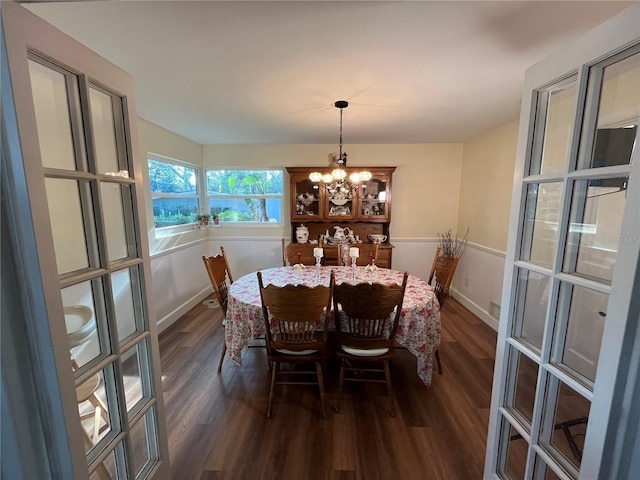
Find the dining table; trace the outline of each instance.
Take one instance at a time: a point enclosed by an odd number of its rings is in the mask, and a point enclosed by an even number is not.
[[[434,291],[427,282],[413,275],[409,275],[395,341],[417,358],[417,374],[427,388],[431,386],[433,367],[433,356],[440,343],[440,307]],[[225,330],[225,340],[230,357],[238,366],[242,366],[242,353],[253,341],[265,337],[265,328],[257,272],[252,272],[236,280],[230,285]],[[334,272],[335,284],[345,283],[355,284],[366,282],[372,282],[384,284],[402,284],[404,272],[390,269],[378,268],[373,269],[362,266],[309,266],[295,265],[261,270],[264,285],[271,284],[279,287],[288,284],[313,286],[321,284],[328,287],[330,280],[330,272]]]

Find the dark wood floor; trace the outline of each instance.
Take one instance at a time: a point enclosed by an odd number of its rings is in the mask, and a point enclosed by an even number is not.
[[[444,375],[434,374],[432,388],[426,389],[417,376],[415,359],[407,350],[398,350],[392,366],[392,377],[398,402],[396,418],[390,417],[384,384],[347,384],[339,415],[332,408],[337,390],[337,368],[331,362],[328,367],[327,383],[329,406],[327,420],[321,418],[319,395],[315,386],[281,386],[274,404],[274,418],[266,419],[269,373],[263,348],[253,348],[244,353],[242,369],[226,357],[221,375],[216,372],[223,336],[220,310],[198,305],[159,337],[172,475],[174,479],[211,480],[215,479],[340,480],[481,479],[483,470],[496,338],[496,333],[455,300],[450,299],[443,309],[441,356],[444,368]]]

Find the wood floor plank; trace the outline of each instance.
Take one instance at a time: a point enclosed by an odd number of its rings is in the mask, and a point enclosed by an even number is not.
[[[366,480],[444,479],[449,480],[482,478],[496,333],[456,301],[451,298],[442,310],[443,342],[441,347],[444,375],[434,374],[432,388],[426,389],[416,374],[416,359],[407,350],[398,350],[390,368],[396,397],[396,418],[389,415],[389,399],[383,384],[346,383],[340,414],[336,413],[338,365],[334,360],[327,364],[326,379],[328,419],[322,419],[319,393],[316,386],[279,386],[271,420],[266,418],[269,375],[264,349],[257,348],[244,351],[242,369],[226,357],[221,374],[216,371],[224,334],[221,311],[198,305],[159,336],[172,476],[176,479],[217,480],[221,479]]]

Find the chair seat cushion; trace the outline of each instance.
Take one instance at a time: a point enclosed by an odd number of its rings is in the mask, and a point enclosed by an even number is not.
[[[342,350],[347,353],[356,356],[362,356],[371,357],[383,355],[389,351],[389,348],[365,349],[361,349],[345,346],[341,346]]]
[[[304,350],[300,351],[294,351],[286,349],[276,349],[277,352],[288,355],[309,355],[314,353],[319,352],[319,350],[313,349]]]

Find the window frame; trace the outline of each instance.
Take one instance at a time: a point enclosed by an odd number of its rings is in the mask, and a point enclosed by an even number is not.
[[[151,152],[147,152],[147,173],[151,210],[157,238],[192,230],[197,228],[197,221],[190,223],[170,225],[161,227],[155,227],[155,215],[153,215],[153,201],[157,198],[196,198],[198,205],[196,215],[206,212],[210,213],[210,203],[217,195],[208,193],[207,180],[209,171],[268,172],[280,172],[282,179],[282,194],[248,194],[224,195],[224,199],[242,199],[251,198],[280,199],[279,221],[260,222],[252,221],[228,221],[223,223],[240,228],[261,228],[276,227],[281,228],[285,223],[286,190],[285,169],[276,167],[272,168],[268,167],[207,167]],[[195,170],[196,179],[196,194],[183,194],[156,192],[151,189],[151,181],[149,171],[149,160],[169,164],[176,165]],[[212,221],[209,226],[213,225]]]
[[[223,222],[233,227],[247,228],[283,227],[285,215],[286,193],[285,170],[283,167],[246,167],[240,168],[236,166],[232,167],[228,167],[216,166],[215,168],[211,167],[203,167],[202,182],[203,186],[202,190],[205,204],[210,210],[211,201],[216,198],[233,199],[280,199],[280,220],[264,222],[256,221],[233,221]],[[278,194],[231,194],[222,196],[208,193],[208,172],[219,172],[221,171],[230,172],[280,172],[282,180],[282,193]]]
[[[203,171],[202,166],[185,161],[180,160],[154,153],[147,152],[147,177],[149,180],[149,185],[150,203],[154,226],[156,233],[166,234],[170,234],[174,232],[181,232],[187,230],[193,230],[195,225],[197,225],[197,219],[189,223],[170,225],[159,227],[155,226],[155,216],[153,213],[153,202],[155,198],[164,198],[197,199],[197,206],[196,217],[203,209],[202,183]],[[167,164],[171,164],[195,170],[196,179],[195,184],[196,190],[196,194],[180,194],[174,193],[156,192],[152,190],[149,169],[149,162],[150,160]]]

